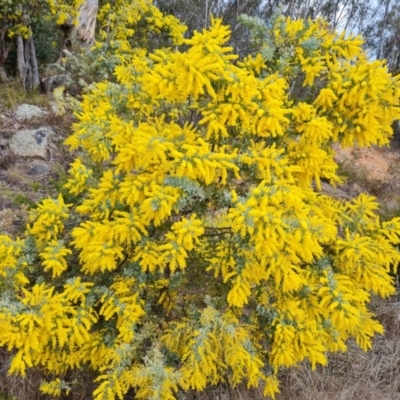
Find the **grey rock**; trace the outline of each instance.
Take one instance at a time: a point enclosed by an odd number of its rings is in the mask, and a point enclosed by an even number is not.
[[[352,182],[352,183],[348,185],[348,191],[350,196],[352,197],[356,197],[361,194],[366,192],[360,185],[355,182]]]
[[[16,132],[13,136],[10,141],[10,148],[16,156],[27,157],[34,157],[43,159],[47,160],[49,157],[49,137],[55,134],[50,128],[42,127],[37,129],[31,130],[23,130]]]
[[[61,86],[67,86],[72,82],[71,78],[69,74],[61,74],[53,76],[43,79],[41,82],[42,87],[43,91],[47,94],[49,94],[57,88]]]
[[[325,182],[321,182],[321,193],[328,195],[334,198],[343,200],[347,200],[351,199],[351,196],[345,191],[331,185]]]
[[[23,121],[28,120],[34,118],[41,117],[47,114],[47,112],[36,106],[27,104],[23,104],[19,106],[18,106],[15,112],[15,116],[18,121]]]
[[[27,175],[32,176],[34,176],[46,174],[50,172],[50,170],[48,166],[43,164],[35,164],[27,173]]]
[[[8,148],[9,144],[9,140],[5,138],[1,138],[0,136],[0,150],[4,150]]]

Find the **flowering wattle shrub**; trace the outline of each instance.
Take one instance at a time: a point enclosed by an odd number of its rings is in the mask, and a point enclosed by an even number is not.
[[[89,369],[98,376],[94,399],[121,399],[132,387],[138,399],[174,399],[178,391],[199,390],[225,381],[233,385],[244,382],[250,387],[263,386],[266,397],[278,392],[277,371],[308,359],[313,367],[326,363],[327,352],[346,351],[346,341],[352,337],[366,351],[371,345],[371,338],[384,330],[367,308],[372,293],[385,297],[395,292],[389,270],[399,261],[400,218],[381,223],[374,198],[364,195],[344,203],[319,193],[320,179],[338,181],[332,143],[363,146],[388,143],[393,119],[399,118],[399,79],[390,75],[381,61],[368,61],[360,38],[336,34],[322,21],[295,21],[278,17],[269,31],[268,50],[240,60],[227,45],[230,30],[215,19],[209,29],[182,41],[183,47],[124,52],[115,71],[116,83],[100,82],[84,97],[73,133],[65,142],[78,156],[71,166],[63,197],[44,200],[32,211],[24,235],[16,239],[0,235],[0,344],[14,351],[10,372],[24,374],[27,368],[40,368],[56,378],[42,385],[43,392],[58,395],[74,386],[63,378],[72,369]]]

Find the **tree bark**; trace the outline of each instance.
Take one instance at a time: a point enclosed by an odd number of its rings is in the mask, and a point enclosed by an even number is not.
[[[18,36],[17,41],[18,48],[17,49],[17,67],[19,75],[20,80],[23,86],[24,90],[32,90],[37,88],[40,84],[38,64],[37,61],[33,37],[29,37],[28,39],[22,39],[22,37]]]
[[[386,24],[386,20],[390,3],[390,0],[387,0],[386,3],[384,17],[382,23],[383,26],[382,27],[380,35],[377,53],[377,57],[378,61],[381,57],[382,55],[384,36],[384,31]]]
[[[34,37],[30,37],[27,41],[28,41],[28,47],[27,45],[29,63],[31,72],[30,81],[30,88],[34,88],[34,89],[38,88],[39,84],[40,84],[39,71],[36,54],[33,38]]]
[[[17,39],[17,64],[18,76],[21,82],[24,82],[26,67],[24,49],[24,44],[22,36],[18,36]]]
[[[5,83],[9,81],[9,79],[5,69],[4,66],[0,65],[0,83]]]
[[[99,0],[85,0],[80,7],[79,11],[78,24],[76,28],[72,31],[72,37],[76,38],[83,47],[89,47],[93,45],[95,40],[95,34],[97,11],[98,13]]]
[[[11,48],[11,42],[7,42],[6,37],[7,27],[4,27],[6,28],[0,29],[0,82],[4,83],[9,81],[8,76],[4,67],[6,61],[10,50]]]

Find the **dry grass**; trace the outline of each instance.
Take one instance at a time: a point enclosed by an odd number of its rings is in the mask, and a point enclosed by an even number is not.
[[[5,83],[0,83],[0,109],[7,110],[11,109],[23,103],[27,103],[41,107],[48,105],[48,97],[38,91],[24,91],[21,83],[16,80]]]
[[[373,349],[368,352],[363,351],[353,342],[349,342],[347,353],[334,354],[330,355],[327,367],[319,367],[313,372],[308,363],[303,363],[297,367],[280,373],[281,391],[276,400],[400,400],[400,297],[395,297],[389,300],[375,299],[372,306],[379,320],[385,327],[385,334],[375,338]],[[188,400],[259,400],[263,399],[261,389],[247,390],[244,385],[234,389],[222,386],[218,386],[199,393],[191,392],[178,398]]]
[[[373,349],[366,353],[356,346],[353,342],[349,343],[348,352],[329,356],[329,365],[325,368],[320,367],[314,373],[305,363],[298,368],[282,373],[282,381],[281,393],[277,400],[287,400],[292,399],[303,400],[356,400],[360,399],[367,400],[400,400],[400,301],[397,297],[391,300],[375,300],[373,306],[380,322],[385,326],[385,335],[377,336],[374,341]]]
[[[46,375],[43,371],[32,369],[27,370],[26,376],[22,377],[14,374],[10,376],[8,372],[10,361],[10,353],[4,348],[0,350],[0,400],[53,400],[55,397],[41,394],[39,387],[43,381],[54,379],[54,377]],[[91,394],[94,390],[93,377],[86,372],[77,370],[61,378],[70,383],[73,391],[67,396],[61,397],[62,400],[87,400],[91,399]]]
[[[15,162],[15,157],[12,153],[11,151],[7,150],[5,151],[0,153],[1,157],[0,158],[0,170],[6,170],[13,166]]]
[[[44,377],[42,373],[35,371],[27,371],[27,374],[25,378],[17,375],[13,375],[9,376],[8,374],[10,355],[5,349],[0,349],[0,392],[5,395],[7,399],[26,400],[47,400],[49,397],[38,396],[40,383]]]

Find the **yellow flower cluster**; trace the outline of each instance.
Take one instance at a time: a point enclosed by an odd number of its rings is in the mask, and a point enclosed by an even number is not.
[[[39,245],[43,245],[47,242],[58,238],[64,228],[64,221],[69,217],[68,206],[64,202],[62,195],[60,194],[57,199],[44,199],[41,204],[30,212],[29,221],[33,224],[28,226],[27,233],[33,236],[38,244]]]
[[[387,143],[391,123],[399,114],[399,79],[390,75],[380,61],[368,61],[358,37],[334,34],[323,21],[294,21],[278,17],[268,39],[285,51],[271,59],[265,51],[240,60],[227,45],[230,30],[215,19],[209,28],[186,40],[175,20],[162,16],[150,1],[126,2],[118,0],[116,11],[104,5],[99,17],[109,22],[110,33],[121,46],[115,55],[121,60],[115,71],[117,83],[101,82],[84,96],[73,133],[65,142],[81,156],[71,165],[66,189],[71,206],[61,198],[44,200],[31,212],[24,239],[0,236],[0,285],[9,289],[0,298],[0,344],[15,352],[9,371],[23,373],[33,365],[54,375],[54,380],[42,385],[43,392],[56,396],[73,389],[73,383],[63,381],[70,368],[89,368],[96,376],[95,400],[121,398],[133,387],[138,399],[173,399],[179,390],[199,390],[225,381],[234,386],[244,381],[250,388],[263,384],[265,395],[273,397],[278,390],[278,370],[308,359],[313,367],[326,363],[327,352],[344,351],[351,337],[364,349],[369,349],[373,335],[383,330],[368,309],[371,294],[387,296],[394,292],[390,269],[399,262],[400,219],[381,222],[375,199],[365,195],[343,203],[317,192],[321,178],[338,181],[332,143],[367,145]],[[153,33],[167,28],[182,48],[132,49],[123,46],[124,32],[130,37],[139,22],[150,25]]]
[[[65,248],[61,241],[52,240],[48,243],[48,247],[45,247],[44,251],[40,255],[43,261],[44,270],[46,271],[52,269],[52,278],[59,276],[68,268],[65,256],[72,253],[69,249]]]
[[[3,26],[4,32],[8,38],[12,38],[16,36],[21,36],[26,39],[32,36],[32,32],[29,18],[27,18],[27,13],[32,17],[39,17],[43,20],[52,21],[58,25],[62,25],[66,23],[74,24],[78,16],[79,9],[84,0],[57,0],[31,1],[11,0],[2,4],[0,11],[0,17],[3,21]]]
[[[173,16],[165,15],[153,5],[151,0],[137,0],[133,1],[117,0],[113,3],[107,2],[100,6],[97,19],[100,27],[100,36],[102,40],[97,42],[94,46],[98,49],[103,49],[105,53],[101,57],[113,57],[117,56],[122,61],[129,61],[133,54],[137,54],[142,47],[152,46],[149,36],[164,35],[170,39],[172,44],[177,45],[182,44],[183,37],[186,27],[182,24]],[[135,38],[134,42],[131,38]]]
[[[70,193],[77,195],[84,191],[93,172],[92,170],[87,168],[82,162],[79,158],[72,163],[69,171],[70,177],[64,188],[69,189]]]

